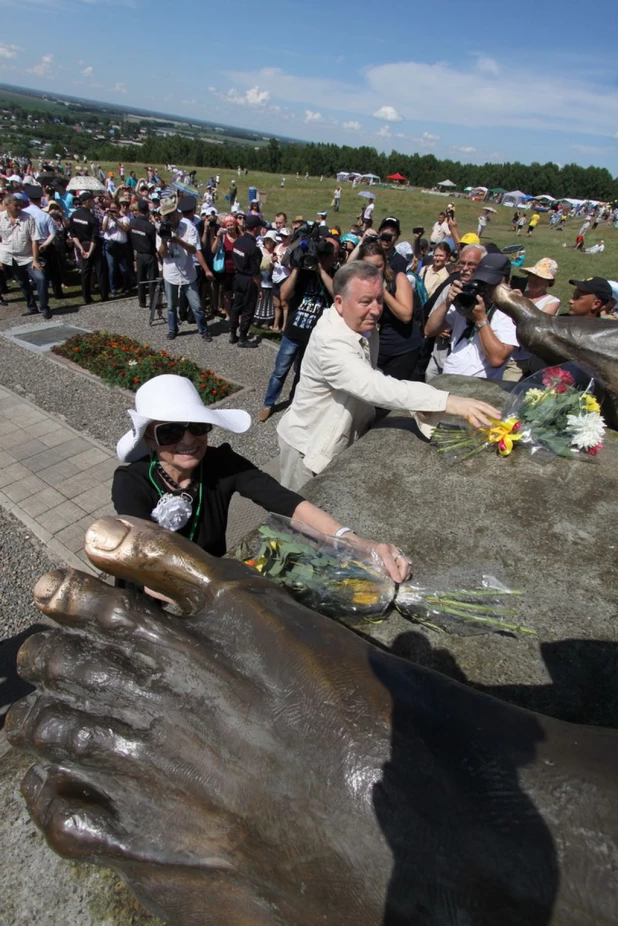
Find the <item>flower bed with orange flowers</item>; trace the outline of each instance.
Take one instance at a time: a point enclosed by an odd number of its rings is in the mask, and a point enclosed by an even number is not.
[[[187,377],[193,382],[203,398],[205,404],[216,402],[232,394],[240,388],[216,375],[213,371],[200,368],[196,363],[183,357],[175,357],[162,350],[154,350],[147,344],[142,344],[128,337],[103,331],[75,335],[62,344],[52,348],[54,353],[77,364],[110,385],[119,386],[135,391],[145,382],[155,376],[163,374],[175,374]]]

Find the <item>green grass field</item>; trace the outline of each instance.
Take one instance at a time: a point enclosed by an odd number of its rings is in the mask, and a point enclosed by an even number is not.
[[[579,218],[568,219],[563,233],[550,230],[548,213],[541,213],[541,221],[530,239],[523,234],[518,239],[511,228],[512,209],[496,205],[497,215],[493,216],[484,238],[502,247],[517,242],[526,243],[526,266],[530,266],[542,257],[551,257],[557,261],[560,270],[553,291],[561,299],[563,312],[572,290],[567,280],[599,276],[614,280],[618,274],[618,230],[603,224],[586,238],[587,248],[603,239],[607,248],[602,254],[589,255],[574,251],[572,247],[583,220]],[[232,178],[236,180],[241,204],[247,208],[249,186],[256,187],[265,194],[264,214],[270,219],[279,211],[286,212],[290,220],[298,214],[313,220],[318,210],[328,210],[328,221],[340,226],[344,233],[356,219],[364,201],[350,184],[344,183],[340,212],[335,214],[330,204],[336,184],[334,179],[325,177],[323,183],[317,178],[295,180],[295,175],[287,176],[285,189],[280,188],[281,175],[254,172],[238,177],[235,171],[212,168],[197,168],[197,181],[205,182],[209,176],[220,173],[221,183],[217,206],[221,212],[226,208],[225,196]],[[395,215],[401,220],[402,240],[413,240],[412,228],[421,224],[429,232],[440,210],[445,209],[450,197],[425,194],[416,189],[412,191],[375,187],[371,190],[376,193],[375,215],[378,220],[387,215]],[[482,210],[482,204],[452,197],[461,234],[476,230],[478,217]],[[132,165],[124,163],[126,172],[134,168],[138,177],[144,176],[143,164]],[[104,170],[117,170],[118,164],[105,163]],[[169,179],[169,174],[163,170],[164,179]]]

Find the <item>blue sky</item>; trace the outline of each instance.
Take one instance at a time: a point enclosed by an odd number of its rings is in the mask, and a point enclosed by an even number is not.
[[[418,152],[472,162],[519,160],[605,166],[618,175],[618,73],[616,67],[616,0],[596,0],[588,5],[575,0],[524,0],[502,5],[493,0],[444,1],[431,5],[392,0],[388,5],[362,0],[353,4],[321,0],[305,3],[275,0],[263,5],[251,0],[185,0],[184,4],[161,0],[0,0],[4,26],[0,52],[0,81],[251,128],[309,140]]]

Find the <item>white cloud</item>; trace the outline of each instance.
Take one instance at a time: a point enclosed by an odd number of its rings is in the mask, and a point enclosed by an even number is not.
[[[354,120],[350,121],[344,122],[342,124],[343,129],[349,131],[360,131],[362,127],[360,122]]]
[[[128,91],[124,83],[120,82],[116,82],[113,87],[110,88],[111,92],[114,92],[123,94],[127,94]]]
[[[193,106],[197,104],[197,100],[195,99],[183,99],[182,101],[181,99],[181,104],[188,106]]]
[[[496,60],[481,53],[474,53],[476,59],[476,68],[480,73],[492,74],[497,77],[500,73],[500,68]]]
[[[402,121],[402,118],[394,107],[385,105],[381,107],[375,112],[373,113],[373,117],[381,120],[385,120],[388,122],[397,122]]]
[[[15,58],[17,54],[17,52],[21,50],[20,46],[14,44],[10,44],[0,43],[0,58],[4,58],[8,59]]]
[[[39,63],[26,70],[27,72],[42,77],[52,78],[52,67],[54,60],[54,56],[50,54],[51,55],[44,55]]]
[[[450,145],[451,150],[466,154],[471,154],[476,152],[476,148],[472,146],[468,146]]]
[[[610,149],[608,147],[588,145],[584,144],[572,144],[572,149],[580,153],[586,154],[597,155],[607,154]]]
[[[480,70],[467,64],[433,63],[408,61],[390,63],[370,68],[360,76],[352,75],[349,80],[331,80],[321,77],[296,76],[277,67],[255,72],[233,72],[226,75],[241,87],[250,87],[258,83],[280,102],[321,112],[334,111],[346,113],[348,120],[375,114],[378,118],[385,98],[399,118],[445,124],[498,129],[502,127],[565,131],[574,134],[613,135],[612,125],[618,125],[618,86],[602,84],[592,79],[554,68],[544,72],[529,66],[498,62],[498,74],[488,70],[486,61]],[[513,87],[517,88],[517,101],[514,105]],[[383,114],[383,122],[392,121]]]
[[[431,143],[439,141],[440,136],[428,132],[424,132],[422,135],[423,140],[427,141],[427,142]]]
[[[239,94],[237,90],[233,89],[229,90],[223,98],[227,101],[239,105],[245,105],[257,108],[265,106],[268,102],[270,98],[270,93],[266,90],[262,90],[256,85],[248,89],[245,94]]]
[[[321,113],[309,110],[305,110],[305,115],[304,122],[307,123],[319,122],[323,121],[323,117]]]
[[[92,66],[88,66],[81,70],[81,74],[85,77],[91,77],[93,74],[93,70],[94,70]]]
[[[391,131],[389,125],[383,125],[376,133],[377,137],[382,137],[384,138],[391,137]]]

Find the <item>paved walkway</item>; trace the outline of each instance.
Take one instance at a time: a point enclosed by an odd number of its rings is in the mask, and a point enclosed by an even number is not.
[[[83,550],[85,530],[98,518],[113,513],[110,497],[113,472],[119,464],[117,458],[108,448],[8,389],[0,386],[0,505],[16,517],[49,548],[51,556],[75,568],[96,572]],[[246,533],[259,523],[263,515],[262,509],[247,500],[235,496],[230,511],[227,539],[230,548]],[[263,468],[278,477],[278,458]]]

